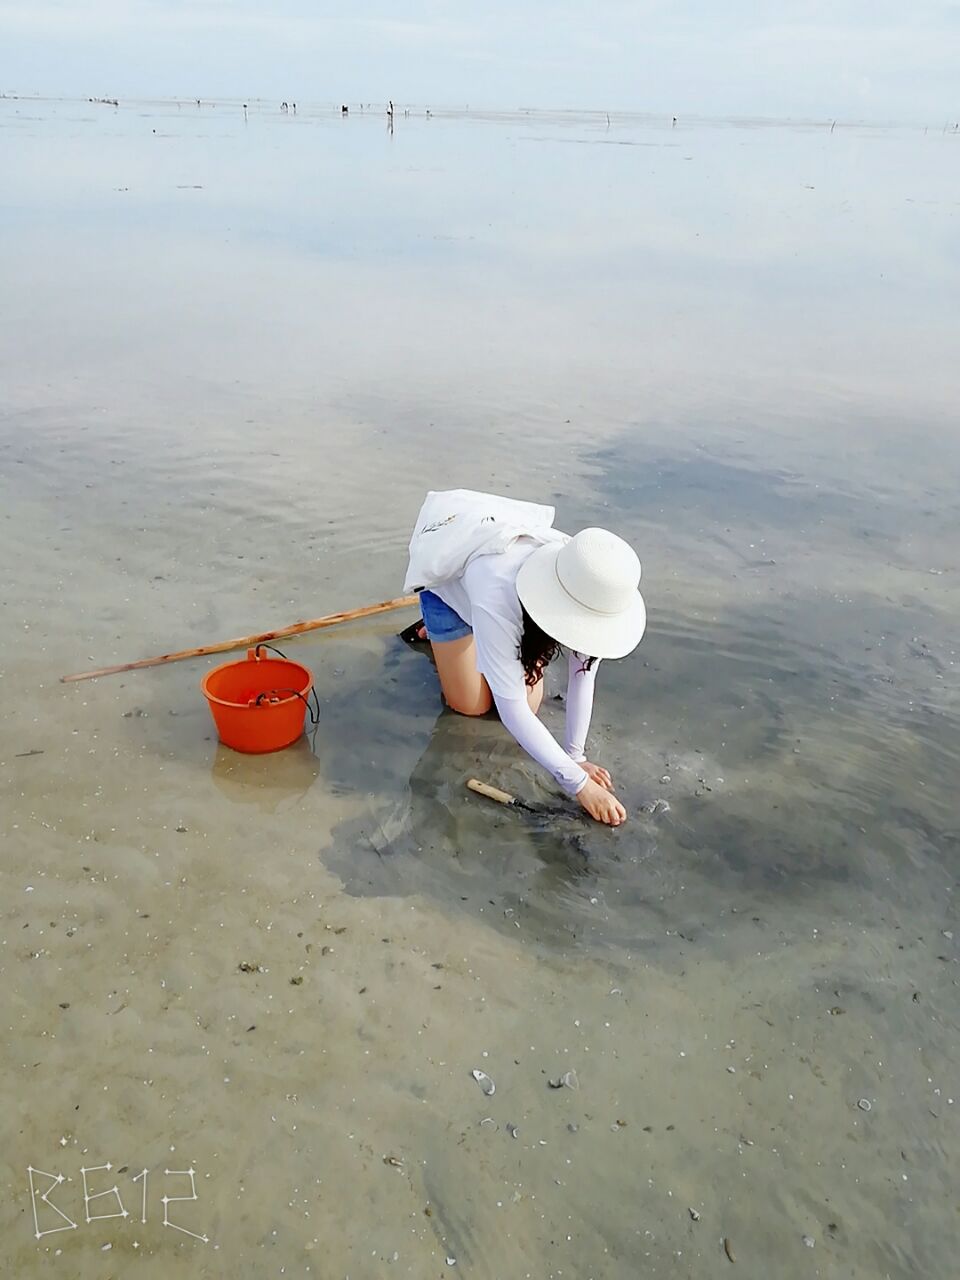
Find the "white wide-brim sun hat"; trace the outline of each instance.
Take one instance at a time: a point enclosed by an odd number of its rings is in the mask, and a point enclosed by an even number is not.
[[[585,656],[608,659],[623,658],[639,644],[646,626],[646,608],[639,590],[642,566],[635,552],[624,540],[606,530],[589,527],[562,544],[548,543],[532,553],[521,566],[515,583],[519,599],[533,620],[558,643]]]

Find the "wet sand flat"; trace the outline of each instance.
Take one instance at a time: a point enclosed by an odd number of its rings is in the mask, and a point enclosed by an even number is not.
[[[380,118],[164,103],[104,105],[0,100],[0,153],[10,196],[0,214],[0,508],[3,512],[0,995],[6,1136],[0,1174],[0,1255],[9,1274],[81,1276],[578,1276],[912,1277],[954,1270],[957,1174],[958,536],[955,319],[960,269],[955,139],[918,131],[510,114]],[[464,791],[469,775],[563,807],[494,721],[467,722],[442,712],[430,663],[396,640],[405,612],[281,645],[314,672],[322,713],[318,734],[275,756],[241,757],[218,744],[198,686],[206,661],[63,686],[59,675],[354,607],[399,593],[409,530],[425,490],[463,484],[555,502],[560,528],[607,524],[635,543],[643,561],[650,630],[633,658],[601,668],[592,740],[632,817],[620,832],[501,811]]]

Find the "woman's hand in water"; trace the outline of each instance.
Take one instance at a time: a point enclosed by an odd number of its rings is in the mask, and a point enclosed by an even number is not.
[[[626,821],[626,811],[624,807],[610,791],[593,780],[589,779],[577,794],[576,798],[587,813],[596,820],[612,826],[618,826]]]
[[[606,769],[596,764],[586,761],[581,761],[581,766],[588,775],[591,781],[595,782],[608,791],[613,792],[613,785],[611,776]]]

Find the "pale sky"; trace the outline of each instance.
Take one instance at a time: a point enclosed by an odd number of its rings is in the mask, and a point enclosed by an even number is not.
[[[629,110],[724,117],[728,115],[911,122],[935,125],[960,120],[960,0],[593,0],[367,0],[146,0],[0,0],[0,92],[64,96],[280,98],[302,102],[361,101],[512,109],[518,107]]]

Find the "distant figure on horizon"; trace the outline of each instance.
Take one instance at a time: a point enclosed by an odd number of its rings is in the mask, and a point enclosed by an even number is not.
[[[349,110],[347,105],[341,105],[341,115],[344,116],[348,115]]]

